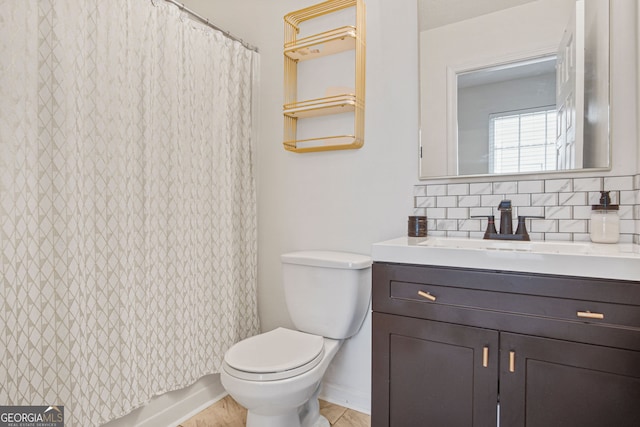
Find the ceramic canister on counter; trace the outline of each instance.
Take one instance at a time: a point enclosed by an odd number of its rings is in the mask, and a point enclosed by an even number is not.
[[[427,216],[408,216],[408,237],[427,237]]]

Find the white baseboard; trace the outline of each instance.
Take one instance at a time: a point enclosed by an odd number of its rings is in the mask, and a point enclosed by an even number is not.
[[[367,414],[371,414],[371,399],[369,393],[364,393],[337,385],[329,383],[323,382],[320,393],[319,398],[335,404]]]
[[[219,374],[205,376],[191,386],[183,389],[163,394],[154,398],[146,405],[122,417],[105,424],[101,427],[175,427],[227,395],[221,383]],[[319,397],[323,400],[364,413],[370,414],[370,394],[356,391],[335,384],[323,383]]]
[[[205,376],[189,387],[171,392],[152,398],[149,403],[120,418],[103,425],[102,427],[174,427],[227,395],[222,385],[219,374]]]

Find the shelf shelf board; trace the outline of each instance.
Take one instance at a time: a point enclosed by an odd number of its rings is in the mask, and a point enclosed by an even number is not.
[[[343,27],[290,42],[285,44],[284,55],[294,60],[298,61],[309,60],[350,50],[354,50],[356,46],[357,32],[355,27],[350,26]]]
[[[354,111],[357,104],[357,97],[353,94],[346,94],[335,96],[310,100],[284,105],[283,110],[284,115],[293,118],[303,118],[316,117],[326,115],[345,113]]]
[[[301,140],[284,141],[283,145],[286,150],[298,153],[328,151],[337,150],[358,149],[363,146],[363,140],[353,135],[340,135],[338,136],[320,137]]]

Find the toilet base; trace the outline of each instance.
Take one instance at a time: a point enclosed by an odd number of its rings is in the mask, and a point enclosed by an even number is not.
[[[324,416],[320,416],[316,422],[312,427],[330,427],[330,423]]]
[[[249,411],[247,415],[247,420],[246,427],[299,427],[300,425],[300,421],[297,412],[293,412],[276,416],[271,415],[267,416],[253,413]]]
[[[320,389],[320,384],[318,384],[311,398],[301,407],[296,410],[284,414],[272,415],[262,415],[254,413],[249,410],[247,414],[247,420],[246,427],[330,427],[330,424],[326,418],[319,413],[319,404],[318,397]]]
[[[299,427],[297,426],[306,427],[330,427],[329,421],[323,416],[319,416],[315,423],[313,425],[305,426],[301,424],[297,413],[278,416],[264,416],[252,413],[248,413],[246,427]]]

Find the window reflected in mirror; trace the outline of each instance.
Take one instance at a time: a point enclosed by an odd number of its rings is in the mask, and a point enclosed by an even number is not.
[[[489,173],[493,174],[553,171],[558,169],[556,146],[556,56],[552,55],[458,74],[457,78],[458,156],[459,174],[466,175]]]

